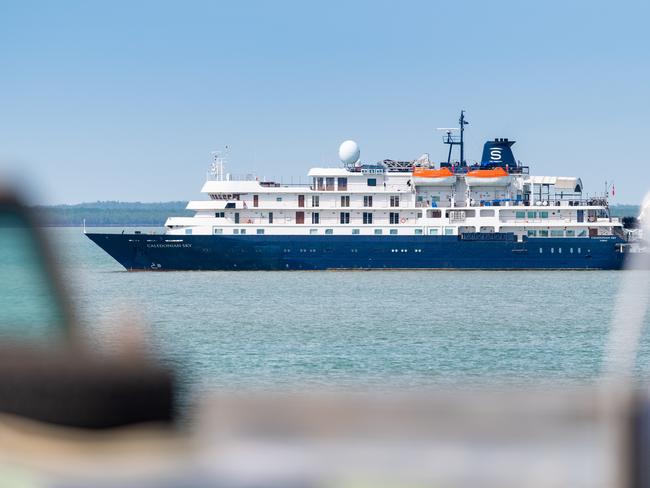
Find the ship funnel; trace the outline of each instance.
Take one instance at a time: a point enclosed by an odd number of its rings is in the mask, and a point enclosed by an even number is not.
[[[516,168],[517,164],[512,152],[511,147],[516,141],[510,141],[506,138],[496,138],[492,141],[487,141],[484,145],[480,166],[488,168],[500,167],[504,168]]]

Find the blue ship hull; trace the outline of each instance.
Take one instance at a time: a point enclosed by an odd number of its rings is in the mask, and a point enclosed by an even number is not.
[[[86,235],[128,270],[316,270],[341,269],[622,269],[626,255],[618,250],[623,240],[614,236],[582,238],[525,238],[519,243],[511,233],[483,234],[463,234],[459,236],[342,236],[206,235],[188,235],[176,236],[166,235],[90,233]]]

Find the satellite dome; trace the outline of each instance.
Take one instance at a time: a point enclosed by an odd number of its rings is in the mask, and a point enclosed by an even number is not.
[[[346,165],[350,165],[355,163],[359,161],[360,155],[360,150],[358,144],[354,141],[350,140],[346,140],[340,145],[339,150],[339,157],[342,162]]]

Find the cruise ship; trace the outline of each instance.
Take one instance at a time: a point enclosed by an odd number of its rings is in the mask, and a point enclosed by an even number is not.
[[[465,114],[461,112],[458,128],[444,129],[443,142],[449,146],[448,159],[435,165],[426,154],[414,161],[385,160],[373,163],[361,162],[358,144],[346,140],[339,148],[340,165],[310,169],[308,184],[285,184],[248,175],[237,179],[225,171],[224,158],[217,154],[201,191],[205,198],[187,203],[187,209],[196,211],[193,217],[168,217],[164,234],[126,233],[89,233],[85,234],[128,270],[310,270],[363,269],[622,269],[628,246],[621,222],[609,214],[607,195],[586,197],[580,177],[532,176],[528,167],[514,158],[512,147],[515,141],[500,137],[485,142],[480,163],[467,164],[464,153]],[[459,159],[452,160],[455,147],[459,149]]]

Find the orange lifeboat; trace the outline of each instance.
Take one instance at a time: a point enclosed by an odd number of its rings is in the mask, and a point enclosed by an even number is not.
[[[438,186],[450,186],[454,184],[456,180],[456,176],[454,174],[449,168],[431,169],[432,168],[415,167],[413,170],[413,175],[415,183],[419,185]]]
[[[487,169],[481,169],[470,171],[465,176],[466,183],[471,186],[504,186],[511,182],[511,177],[505,169],[498,167],[499,168]]]

